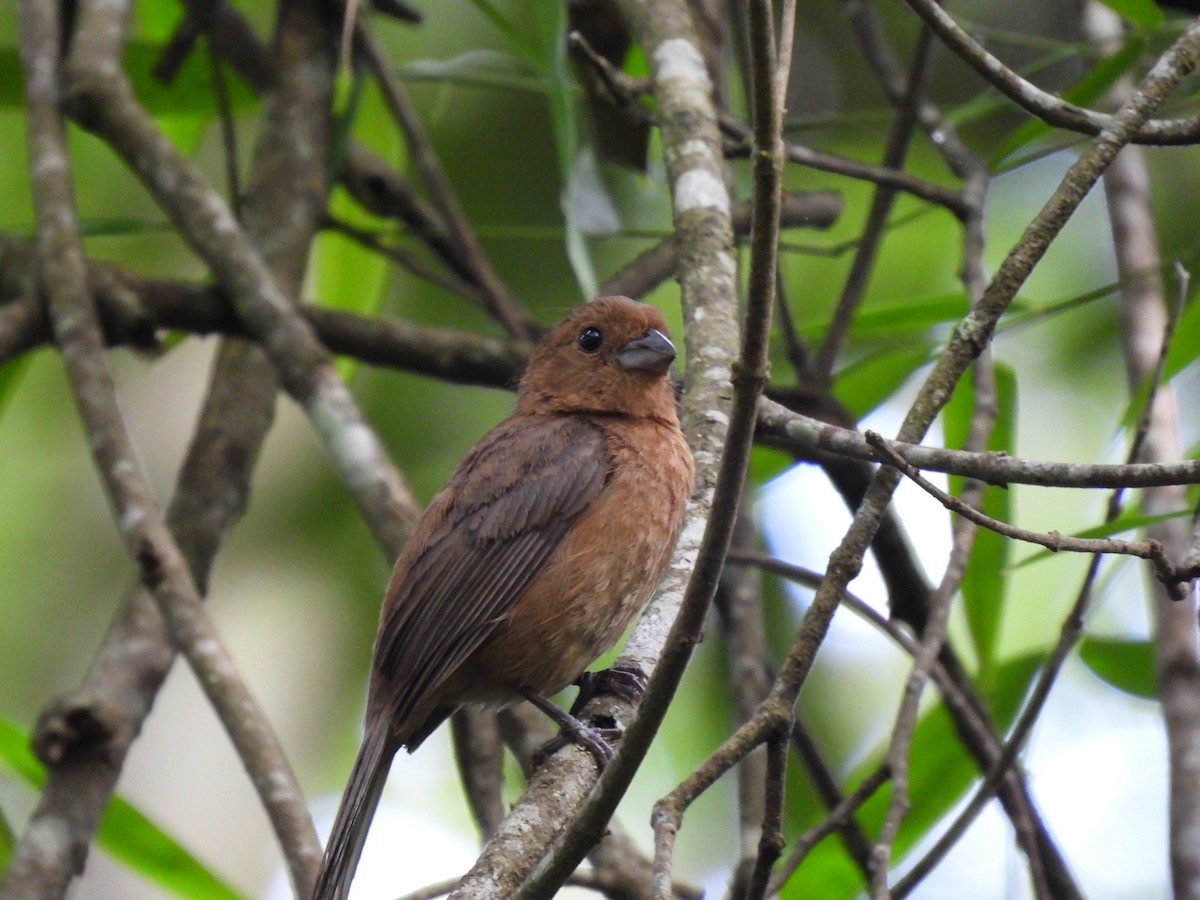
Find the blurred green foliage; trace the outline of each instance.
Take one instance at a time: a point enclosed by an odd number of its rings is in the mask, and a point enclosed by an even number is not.
[[[670,228],[670,204],[658,155],[645,173],[596,164],[621,228],[592,235],[568,189],[590,140],[579,120],[579,91],[563,51],[563,5],[525,0],[425,3],[426,21],[419,29],[380,22],[379,33],[409,86],[460,200],[502,278],[539,321],[547,324]],[[211,585],[214,613],[279,727],[304,785],[314,793],[338,790],[353,750],[378,600],[389,571],[302,420],[285,399],[257,475],[249,511],[228,540]],[[0,715],[29,724],[49,698],[78,684],[133,571],[115,534],[55,354],[45,348],[0,368]],[[1023,291],[996,343],[1001,415],[991,449],[1045,459],[1120,460],[1129,437],[1111,262],[1102,199],[1090,197]],[[902,400],[963,312],[959,225],[950,213],[900,195],[833,388],[858,418]],[[965,617],[954,630],[1001,725],[1012,720],[1078,582],[1083,560],[1037,555],[1035,565],[1014,564],[1010,542],[982,532],[963,589]],[[940,58],[930,88],[976,152],[998,166],[989,206],[986,262],[993,269],[1047,196],[1082,139],[1032,125],[950,59]],[[200,880],[165,888],[195,897],[261,892],[273,868],[266,827],[244,808],[226,830],[156,794],[158,764],[182,782],[213,777],[205,761],[140,757],[131,762],[130,787],[164,831],[121,801],[101,845],[153,878],[154,840],[204,843],[212,871],[179,849]],[[442,384],[403,372],[370,369],[346,360],[340,366],[419,498],[427,501],[465,450],[510,407],[504,392]],[[891,113],[869,78],[834,3],[801,4],[789,136],[821,149],[872,162],[880,159]],[[1090,103],[1179,28],[1146,2],[1109,3],[1137,24],[1123,50],[1104,63],[1078,45],[1067,4],[978,3],[963,6],[1005,57],[1070,98]],[[154,276],[203,279],[206,274],[137,183],[95,138],[71,131],[74,170],[88,253]],[[482,312],[330,231],[316,241],[304,298],[322,305],[492,334],[500,331]],[[112,352],[128,420],[161,500],[165,503],[203,391],[213,339],[187,339],[159,359]],[[149,75],[156,54],[180,17],[175,2],[144,0],[125,61],[140,96],[165,131],[223,185],[221,148],[207,60],[194,53],[171,86],[160,85]],[[845,215],[827,234],[786,234],[780,289],[804,340],[817,341],[831,317],[870,203],[871,185],[791,167],[790,189],[834,187],[844,195]],[[623,809],[631,826],[731,730],[722,636],[713,624],[651,758]],[[977,772],[959,747],[943,707],[931,703],[917,731],[912,768],[914,806],[896,851],[901,855],[959,800]],[[1124,691],[1152,697],[1143,596],[1102,595],[1082,657],[1102,678]],[[0,229],[33,233],[14,23],[0,16],[0,157]],[[1165,255],[1193,265],[1200,249],[1189,202],[1200,187],[1200,150],[1148,153]],[[1084,532],[1104,515],[1099,496],[992,487],[984,497],[987,512],[1041,530]],[[718,879],[737,857],[728,778],[683,831],[679,874],[686,880]],[[374,87],[343,78],[339,97],[348,132],[403,169],[408,161]],[[804,700],[823,745],[844,746],[864,730],[864,717],[893,715],[887,704],[847,702],[835,684],[819,697],[820,665]],[[839,842],[823,842],[788,889],[788,896],[853,897],[863,883]],[[765,587],[771,649],[783,653],[800,615],[795,599],[770,577]],[[1200,314],[1189,304],[1169,359],[1169,374],[1184,385],[1200,351]],[[797,763],[790,771],[788,835],[816,823],[825,813]],[[0,864],[31,796],[0,768]],[[245,169],[260,106],[251,91],[230,76],[240,162]],[[907,164],[912,173],[949,186],[955,182],[929,142],[918,140]],[[398,238],[338,190],[330,211],[355,226]],[[948,444],[961,442],[971,397],[965,381],[943,421]],[[885,3],[878,10],[902,53],[912,43],[913,19]],[[752,469],[753,484],[763,490],[790,460],[759,448]],[[878,763],[879,741],[855,758],[836,761],[848,786]],[[682,327],[675,285],[668,283],[644,298],[661,306],[677,335]],[[205,785],[221,810],[248,794],[234,767],[228,783]],[[193,699],[189,715],[205,721],[174,739],[201,745],[221,738]],[[773,382],[786,386],[794,380],[780,339],[773,342]],[[239,5],[268,35],[272,4],[257,0]],[[181,721],[160,710],[148,726],[161,742]],[[259,850],[233,864],[222,854],[229,844],[258,841]],[[863,810],[868,834],[881,819],[885,793]],[[745,197],[746,165],[734,163],[730,182]],[[730,105],[744,106],[733,78]]]

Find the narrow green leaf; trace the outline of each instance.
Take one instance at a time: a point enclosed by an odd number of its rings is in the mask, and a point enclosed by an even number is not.
[[[898,340],[908,334],[925,332],[938,326],[956,322],[966,314],[968,307],[965,295],[961,292],[914,299],[899,303],[867,305],[856,314],[849,331],[851,337],[859,340],[880,339]],[[802,335],[810,341],[816,342],[828,329],[832,320],[827,317],[808,321],[801,328]]]
[[[755,444],[751,451],[750,470],[750,480],[752,485],[758,487],[785,471],[795,464],[795,460],[790,454],[778,449]]]
[[[582,295],[589,296],[596,294],[598,280],[585,233],[584,220],[588,204],[595,205],[605,202],[604,187],[597,178],[591,183],[585,177],[589,172],[580,142],[575,77],[565,46],[567,4],[557,3],[534,4],[540,55],[538,69],[545,74],[563,195],[562,209],[564,217],[566,253]]]
[[[903,385],[907,378],[921,366],[928,362],[935,345],[933,341],[913,338],[900,345],[889,347],[846,366],[837,373],[834,391],[840,401],[849,408],[856,419],[860,419],[879,405]]]
[[[508,42],[516,54],[533,67],[540,68],[541,54],[538,45],[527,36],[526,31],[511,20],[490,0],[469,0],[472,4],[496,29]],[[556,6],[562,4],[550,4]]]
[[[377,312],[384,296],[388,280],[389,260],[382,254],[339,232],[328,230],[319,233],[314,243],[311,264],[312,278],[317,302],[324,306],[365,315],[372,315]],[[339,79],[338,91],[340,147],[351,135],[390,163],[400,166],[404,151],[386,113],[383,100],[376,86],[356,77]],[[331,216],[361,231],[372,232],[390,227],[392,223],[375,217],[361,208],[341,186],[332,191],[329,205]],[[357,360],[343,356],[335,363],[343,380],[350,380],[358,368]]]
[[[33,353],[26,353],[0,366],[0,417],[1,419],[16,390],[28,369],[33,358]]]
[[[623,72],[632,78],[646,78],[650,75],[649,67],[640,44],[634,43],[626,54],[621,67]]]
[[[1089,106],[1135,65],[1145,50],[1145,40],[1138,35],[1131,35],[1117,52],[1103,59],[1062,94],[1064,100],[1078,106]],[[989,168],[996,170],[1017,151],[1050,132],[1050,126],[1040,119],[1034,118],[1019,126],[1007,140],[1002,140],[989,157]]]
[[[1128,532],[1134,531],[1175,518],[1190,517],[1194,511],[1190,505],[1189,507],[1171,512],[1153,515],[1142,515],[1134,509],[1128,509],[1113,522],[1102,523],[1082,530],[1070,536],[1080,538],[1105,538]],[[1043,549],[1013,564],[1011,568],[1015,570],[1056,555],[1054,551]]]
[[[981,671],[986,672],[992,662],[996,649],[1007,591],[1011,544],[1005,537],[981,527],[977,532],[961,587],[969,629]],[[1015,375],[1009,367],[997,363],[995,370],[998,416],[987,446],[988,451],[1014,453],[1017,392]],[[974,408],[974,392],[969,376],[960,381],[943,414],[946,446],[961,447],[966,438]],[[983,493],[983,511],[994,519],[1012,521],[1011,494],[1006,489],[989,484]],[[949,479],[950,489],[956,496],[961,494],[964,479],[956,476]]]
[[[3,811],[3,807],[0,807],[0,873],[6,871],[11,857],[12,849],[15,843],[15,836],[8,820]]]
[[[1168,348],[1164,377],[1169,379],[1200,358],[1200,304],[1190,301],[1177,324],[1170,349]],[[1194,298],[1196,289],[1194,281],[1189,301]]]
[[[447,59],[421,59],[413,61],[398,69],[405,82],[426,81],[494,89],[513,90],[541,94],[546,92],[546,81],[541,76],[530,74],[529,69],[522,61],[510,53],[490,50],[472,50]]]
[[[240,900],[244,897],[196,859],[182,846],[133,806],[119,797],[113,796],[101,818],[97,834],[97,843],[108,854],[142,876],[174,895],[195,900]],[[34,788],[40,788],[45,782],[45,769],[30,751],[28,734],[11,721],[0,716],[0,759]]]
[[[1157,696],[1157,688],[1154,661],[1154,649],[1149,641],[1107,637],[1085,636],[1079,646],[1080,656],[1091,671],[1104,681],[1116,688],[1139,697],[1152,699]]]
[[[1163,24],[1164,15],[1160,7],[1152,0],[1099,0],[1104,4],[1135,25],[1148,29],[1157,28]]]
[[[964,750],[953,723],[940,701],[922,714],[911,744],[909,795],[914,802],[901,827],[895,846],[895,858],[899,859],[928,834],[979,779],[979,766]],[[780,894],[788,900],[818,897],[822,900],[840,900],[860,896],[864,888],[861,872],[847,855],[843,845],[834,836],[818,845]],[[1003,731],[1011,723],[1043,658],[1042,654],[1030,654],[995,664],[988,676],[989,696],[998,727]],[[814,795],[789,786],[789,828],[803,829],[817,823],[825,814],[825,808]],[[858,820],[868,835],[876,834],[883,820],[889,795],[886,789],[875,794],[858,812]],[[843,781],[843,791],[850,792],[877,767],[882,749],[860,765]]]

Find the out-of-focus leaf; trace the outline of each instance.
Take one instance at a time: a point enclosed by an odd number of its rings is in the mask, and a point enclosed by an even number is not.
[[[195,115],[163,115],[156,118],[156,123],[160,130],[182,154],[189,155],[193,153],[203,136],[208,125],[212,120],[212,116],[199,114]]]
[[[530,39],[526,30],[508,18],[500,8],[490,0],[470,0],[471,4],[492,23],[496,29],[508,42],[516,55],[534,68],[541,69],[542,55],[536,42]],[[561,4],[551,4],[557,6]]]
[[[622,71],[632,78],[644,78],[649,76],[649,68],[643,52],[639,44],[635,43],[630,48],[622,63]]]
[[[1137,530],[1165,521],[1176,518],[1189,517],[1193,514],[1194,508],[1190,506],[1176,511],[1153,515],[1142,515],[1134,509],[1128,509],[1113,521],[1090,527],[1070,536],[1079,538],[1105,538],[1126,532]],[[1057,554],[1053,551],[1044,548],[1012,565],[1012,569],[1017,569],[1046,559]]]
[[[932,341],[915,338],[897,346],[889,347],[848,365],[837,373],[834,390],[837,397],[852,413],[856,419],[861,419],[894,393],[918,368],[928,362],[935,345]]]
[[[192,53],[184,63],[170,84],[163,84],[153,76],[152,69],[161,51],[161,45],[141,40],[134,40],[127,45],[122,59],[137,96],[151,115],[194,113],[212,114],[217,111],[208,63],[203,52]],[[16,47],[0,47],[0,105],[21,105],[21,82]],[[230,106],[236,111],[254,107],[259,102],[253,92],[230,71],[228,81]]]
[[[1164,15],[1160,7],[1152,0],[1099,0],[1104,4],[1135,25],[1148,29],[1158,28],[1164,22]]]
[[[750,471],[751,484],[758,487],[790,468],[795,462],[791,455],[781,450],[756,444],[751,450]]]
[[[1045,656],[1040,653],[1032,653],[1007,660],[978,675],[976,684],[986,701],[989,708],[996,711],[999,716],[1002,731],[1012,723],[1045,660]]]
[[[1177,324],[1170,348],[1168,348],[1164,377],[1169,379],[1200,358],[1200,304],[1191,302],[1184,311]],[[1194,298],[1195,286],[1191,289]]]
[[[160,232],[165,233],[170,231],[172,227],[166,220],[151,220],[111,217],[87,217],[80,220],[80,230],[83,237],[117,237]]]
[[[1120,50],[1102,60],[1062,94],[1063,99],[1078,106],[1089,106],[1135,65],[1145,50],[1145,40],[1133,34],[1128,38]],[[1017,128],[1008,139],[1000,142],[989,157],[989,167],[995,170],[1014,153],[1051,131],[1050,126],[1040,119],[1034,118]]]
[[[599,172],[598,163],[592,148],[584,146],[577,150],[570,169],[569,179],[566,187],[564,203],[570,210],[576,227],[582,235],[609,236],[616,234],[620,227],[620,217],[611,196]]]
[[[3,418],[4,413],[16,390],[28,369],[33,357],[33,353],[26,353],[21,356],[8,362],[0,367],[0,418]]]
[[[174,3],[135,3],[132,10],[133,16],[133,34],[140,40],[160,43],[166,41],[181,23],[186,11]]]
[[[961,129],[963,125],[1000,112],[1012,112],[1012,101],[999,93],[989,84],[984,84],[979,89],[974,98],[948,111],[947,119],[956,127]],[[1027,80],[1035,80],[1039,74],[1055,66],[1061,65],[1064,60],[1077,60],[1086,48],[1080,44],[1064,41],[1047,49],[1034,60],[1018,69],[1017,73]]]
[[[1007,593],[1010,543],[1005,537],[981,526],[977,532],[961,587],[969,629],[981,670],[986,672],[994,656]],[[1015,448],[1016,380],[1012,369],[1002,364],[995,364],[996,395],[998,416],[986,449],[1012,454]],[[974,394],[971,377],[961,379],[943,413],[946,445],[959,448],[966,439],[974,406]],[[983,511],[989,516],[1003,522],[1011,521],[1011,495],[1007,489],[988,484],[983,493]],[[964,479],[953,475],[949,480],[950,490],[954,495],[961,495]]]
[[[1154,699],[1157,695],[1153,647],[1148,641],[1107,637],[1085,636],[1079,644],[1080,657],[1092,672],[1105,682],[1121,690],[1139,697]]]
[[[374,315],[378,310],[387,281],[389,262],[385,256],[338,232],[325,230],[317,234],[312,255],[312,278],[317,300],[321,305],[365,315]],[[399,164],[402,151],[397,135],[384,111],[381,97],[373,86],[366,86],[356,79],[340,79],[339,96],[344,125],[342,140],[352,135],[392,164]],[[339,186],[331,192],[330,211],[334,218],[356,228],[369,232],[386,227],[390,224],[367,213]],[[357,360],[347,357],[337,359],[337,368],[343,379],[350,380],[357,369]]]
[[[207,900],[238,900],[243,896],[197,860],[183,847],[128,802],[113,796],[102,816],[97,833],[97,842],[109,855],[170,893],[187,898],[203,898]],[[45,779],[45,769],[30,751],[28,735],[13,722],[0,717],[0,759],[33,787],[40,788]]]
[[[528,67],[512,54],[493,50],[478,49],[469,51],[447,59],[428,59],[416,60],[404,66],[400,71],[406,81],[436,81],[481,87],[519,90],[542,94],[547,90],[544,79],[529,73]]]
[[[6,871],[11,857],[11,852],[15,842],[15,837],[7,818],[4,814],[3,809],[0,807],[0,872]]]
[[[545,75],[559,165],[562,193],[561,205],[565,226],[565,244],[567,256],[582,294],[589,297],[596,293],[598,280],[586,237],[584,208],[579,204],[582,199],[588,198],[588,206],[594,209],[596,191],[604,188],[597,178],[593,180],[590,190],[575,182],[585,170],[577,166],[580,151],[575,75],[565,48],[566,20],[567,14],[566,3],[534,4],[534,12],[537,22],[541,56],[539,68]]]
[[[1027,301],[1019,304],[1012,304],[996,332],[1003,333],[1043,322],[1054,316],[1068,312],[1091,303],[1105,299],[1113,295],[1119,288],[1120,284],[1115,282],[1077,295],[1047,303],[1031,303]]]
[[[978,764],[968,756],[943,705],[939,702],[922,715],[911,744],[909,797],[914,802],[901,827],[895,846],[895,858],[901,858],[941,820],[979,777]],[[831,837],[817,846],[781,892],[782,898],[818,898],[834,900],[859,896],[864,888],[861,872],[849,858],[841,842]],[[988,679],[993,713],[1001,731],[1010,724],[1043,657],[1039,654],[1023,656],[994,665]],[[859,810],[858,819],[867,835],[877,834],[886,810],[889,791],[878,792]],[[819,821],[826,811],[819,801],[806,799],[802,790],[789,795],[789,812],[795,812],[794,804],[798,800],[807,804],[798,821],[789,821],[789,827],[807,828]],[[877,767],[879,753],[855,769],[842,785],[848,793]]]
[[[925,332],[937,326],[957,322],[967,311],[967,303],[964,293],[949,294],[915,299],[904,303],[874,304],[865,307],[856,314],[848,334],[854,339],[898,339],[908,334]],[[815,343],[828,329],[832,321],[826,318],[806,322],[801,329],[802,336]]]

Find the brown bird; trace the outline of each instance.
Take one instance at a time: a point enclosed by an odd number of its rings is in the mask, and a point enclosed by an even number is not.
[[[472,448],[424,513],[395,565],[382,607],[371,672],[363,739],[335,820],[314,893],[316,900],[345,899],[394,755],[401,746],[412,752],[458,707],[469,704],[497,708],[530,698],[603,760],[608,749],[594,732],[544,698],[581,679],[587,666],[614,643],[647,600],[665,570],[681,527],[694,473],[692,457],[679,425],[669,368],[676,355],[657,309],[624,297],[600,297],[574,310],[539,343],[519,384],[515,411]]]

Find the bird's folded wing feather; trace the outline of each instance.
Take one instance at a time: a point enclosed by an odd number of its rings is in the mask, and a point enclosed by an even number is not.
[[[374,660],[395,693],[382,700],[394,722],[406,719],[497,629],[541,570],[579,513],[600,493],[609,474],[603,430],[591,419],[577,416],[529,417],[510,418],[487,435],[462,462],[444,490],[435,498],[426,516],[433,528],[412,536],[424,549],[393,578],[386,601]]]

